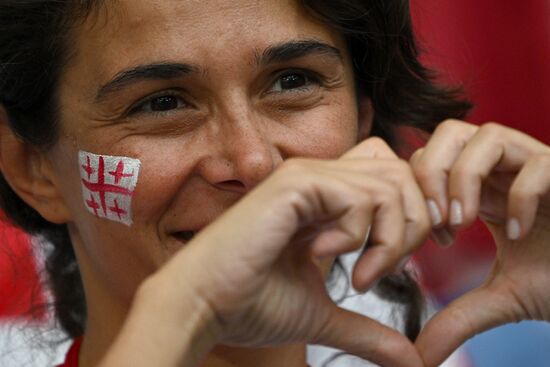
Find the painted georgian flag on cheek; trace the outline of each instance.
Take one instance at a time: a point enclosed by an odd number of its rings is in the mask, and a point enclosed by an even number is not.
[[[133,194],[137,183],[140,166],[140,160],[131,158],[115,156],[99,155],[83,151],[79,151],[79,161],[81,181],[84,204],[88,211],[97,217],[104,218],[123,223],[129,226],[132,224],[131,205]]]

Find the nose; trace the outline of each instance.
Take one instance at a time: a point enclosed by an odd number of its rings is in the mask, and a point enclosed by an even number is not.
[[[219,189],[243,194],[249,191],[266,178],[283,160],[282,156],[276,144],[274,134],[270,133],[268,125],[262,122],[260,118],[255,118],[252,113],[238,113],[238,117],[230,118],[226,117],[222,123],[216,124],[217,128],[211,130],[208,153],[198,166],[200,175],[211,184]]]

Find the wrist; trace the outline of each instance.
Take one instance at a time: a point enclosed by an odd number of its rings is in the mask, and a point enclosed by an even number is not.
[[[170,281],[159,273],[145,280],[136,292],[132,307],[123,327],[104,361],[101,367],[120,366],[178,366],[193,367],[198,365],[200,361],[220,339],[221,329],[210,306],[191,290],[184,287],[172,287]]]

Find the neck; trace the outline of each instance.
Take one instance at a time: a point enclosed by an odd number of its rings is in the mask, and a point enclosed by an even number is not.
[[[306,367],[306,349],[304,344],[294,344],[275,347],[257,348],[247,348],[219,345],[212,349],[200,365],[200,367],[278,367],[282,366],[289,367]],[[113,342],[122,325],[126,313],[120,308],[115,307],[101,308],[110,312],[93,312],[102,310],[95,307],[89,307],[88,323],[79,356],[79,367],[89,367],[98,365],[101,358]]]
[[[86,329],[79,355],[79,367],[90,367],[98,365],[102,357],[113,343],[122,326],[132,303],[117,295],[95,271],[80,257],[80,264],[81,273],[87,300],[87,320]],[[242,348],[219,345],[212,349],[200,365],[200,367],[278,367],[282,366],[289,367],[306,367],[306,349],[305,344],[294,344],[275,347],[257,348]]]

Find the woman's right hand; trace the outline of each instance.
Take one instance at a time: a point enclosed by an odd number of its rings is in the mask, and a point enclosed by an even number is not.
[[[148,281],[154,288],[171,295],[172,306],[159,306],[168,310],[193,298],[208,306],[211,316],[209,332],[216,330],[217,342],[245,346],[262,346],[296,342],[320,344],[334,347],[382,365],[410,367],[422,365],[421,358],[412,344],[403,335],[368,318],[339,308],[327,295],[319,264],[323,258],[331,258],[361,248],[370,227],[370,247],[358,261],[353,272],[352,284],[357,289],[365,290],[380,277],[394,271],[409,254],[425,240],[431,225],[424,199],[407,162],[400,160],[381,139],[371,137],[336,160],[290,159],[283,163],[274,173],[210,225],[205,228]],[[189,308],[185,308],[186,318],[192,317]],[[176,299],[180,294],[188,299]]]
[[[359,258],[353,271],[352,283],[355,288],[365,290],[380,277],[394,271],[407,256],[424,241],[431,227],[426,204],[408,163],[399,159],[381,139],[371,137],[336,160],[288,159],[264,181],[198,234],[140,287],[124,326],[101,366],[195,366],[214,344],[220,343],[244,346],[262,346],[289,343],[321,344],[337,348],[384,366],[411,367],[422,366],[422,361],[415,347],[400,333],[364,316],[341,309],[327,296],[322,268],[336,256],[361,248],[369,231],[371,247]]]

